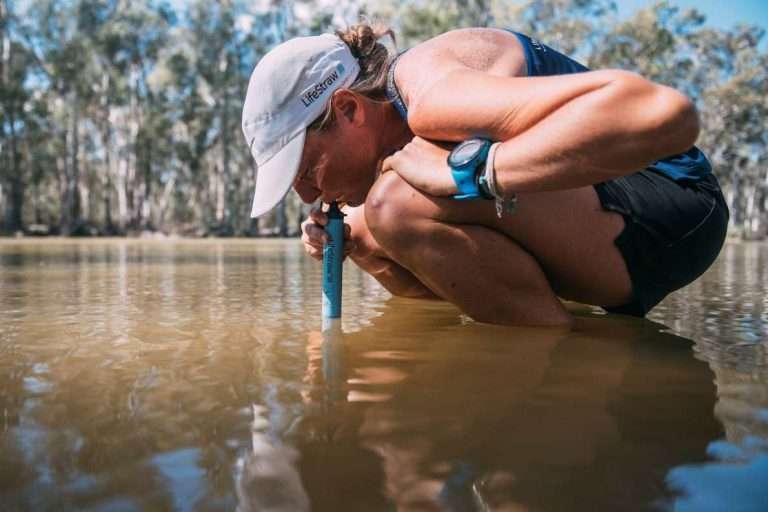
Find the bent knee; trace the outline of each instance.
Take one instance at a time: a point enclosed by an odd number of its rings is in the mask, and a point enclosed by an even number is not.
[[[409,184],[395,172],[388,172],[381,175],[369,192],[365,204],[365,219],[369,230],[378,243],[387,250],[393,246],[412,241],[412,237],[417,234],[419,221],[425,218],[423,208],[418,207],[423,195]]]

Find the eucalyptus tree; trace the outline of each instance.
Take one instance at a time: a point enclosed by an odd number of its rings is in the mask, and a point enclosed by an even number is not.
[[[719,29],[710,27],[702,14],[661,3],[641,10],[628,19],[618,21],[613,0],[531,0],[521,4],[498,0],[296,0],[291,2],[231,0],[177,4],[179,13],[161,0],[30,0],[23,2],[0,0],[0,208],[5,232],[23,229],[25,223],[59,224],[66,234],[89,222],[110,233],[154,229],[192,234],[294,234],[307,207],[291,192],[272,213],[254,223],[248,216],[256,172],[240,131],[240,114],[250,73],[260,57],[274,45],[294,36],[322,33],[357,22],[362,14],[380,19],[394,28],[400,45],[406,47],[453,28],[468,26],[508,27],[525,32],[595,67],[617,67],[636,71],[647,77],[683,90],[698,103],[703,127],[699,145],[709,153],[732,207],[734,225],[748,236],[764,236],[767,224],[768,180],[765,122],[768,106],[768,63],[762,30],[747,26]]]
[[[94,137],[96,150],[94,157],[100,161],[100,171],[99,176],[101,211],[103,218],[103,229],[105,233],[111,234],[122,233],[128,223],[128,212],[124,181],[120,182],[117,177],[121,159],[130,149],[126,143],[119,144],[120,139],[117,135],[122,127],[122,114],[125,110],[130,92],[129,83],[126,78],[129,65],[127,55],[123,47],[123,35],[124,29],[120,22],[119,10],[122,4],[116,0],[91,4],[91,15],[102,20],[97,30],[90,34],[91,40],[89,59],[89,64],[96,71],[92,85],[92,100],[88,106],[88,113],[95,131]],[[117,217],[114,210],[116,197],[118,206]]]
[[[232,168],[233,145],[242,146],[242,136],[238,136],[240,103],[238,97],[242,79],[238,72],[239,57],[236,19],[238,14],[234,2],[227,0],[217,3],[198,1],[190,6],[190,29],[195,46],[195,74],[201,81],[199,90],[209,108],[210,123],[205,126],[212,146],[216,148],[216,155],[208,159],[211,171],[209,175],[213,190],[208,204],[213,208],[208,217],[220,232],[230,234],[234,232],[235,189],[240,177]]]
[[[393,0],[381,1],[359,1],[359,12],[384,22],[393,28],[397,35],[399,46],[408,47],[452,29],[473,26],[490,26],[494,24],[495,16],[499,10],[495,7],[503,8],[503,4],[509,4],[498,0],[423,0],[399,2]]]
[[[58,155],[56,168],[61,185],[60,210],[64,233],[71,232],[80,220],[81,213],[80,178],[80,120],[82,106],[88,93],[82,72],[85,67],[86,50],[85,35],[80,28],[80,21],[73,6],[57,0],[42,0],[31,4],[25,14],[28,48],[35,53],[39,64],[38,87],[47,89],[54,93],[50,97],[49,115],[58,122],[51,124],[51,137],[62,142],[63,154]]]
[[[164,84],[173,98],[174,145],[179,177],[177,188],[179,194],[195,198],[186,205],[178,205],[180,215],[204,227],[205,231],[220,234],[249,234],[254,227],[249,218],[250,202],[254,181],[254,168],[251,157],[244,143],[240,125],[240,116],[248,80],[253,67],[266,50],[286,37],[291,5],[279,2],[261,2],[227,1],[215,3],[195,0],[181,13],[184,21],[174,35],[176,44],[164,51],[159,65],[167,71]],[[278,219],[278,229],[287,233],[287,226]]]
[[[121,223],[126,222],[130,229],[152,229],[153,209],[153,193],[163,167],[167,163],[168,151],[163,142],[167,138],[169,126],[164,116],[165,98],[162,91],[154,89],[149,80],[161,50],[169,43],[169,30],[175,21],[173,10],[163,2],[156,4],[152,1],[134,2],[120,0],[110,27],[110,37],[119,48],[114,55],[114,62],[122,68],[127,81],[126,92],[126,108],[118,115],[123,129],[119,136],[123,145],[129,148],[123,156],[123,161],[118,168],[118,202],[120,206]]]
[[[765,120],[768,113],[768,55],[761,45],[765,30],[750,26],[737,26],[730,29],[719,29],[707,26],[705,17],[695,10],[682,11],[664,1],[636,13],[601,36],[601,43],[590,56],[590,64],[596,67],[616,67],[633,70],[653,80],[669,85],[685,92],[694,99],[700,112],[702,131],[698,144],[709,155],[731,206],[731,222],[736,231],[748,237],[765,237],[767,229],[766,214],[768,195],[768,133],[765,128]]]
[[[18,41],[13,32],[15,19],[11,3],[6,0],[0,0],[0,187],[0,203],[4,203],[3,228],[8,232],[15,232],[24,228],[22,214],[24,195],[24,182],[22,174],[21,149],[20,147],[23,134],[19,133],[24,124],[24,106],[28,98],[28,92],[23,85],[29,75],[30,62],[26,49]]]
[[[741,26],[727,31],[703,30],[692,41],[699,70],[702,68],[700,82],[701,92],[699,104],[703,128],[700,145],[707,150],[725,187],[731,208],[731,220],[735,229],[746,238],[764,238],[768,233],[768,134],[765,121],[768,117],[768,52],[760,46],[766,32],[755,27]],[[712,74],[720,74],[718,80]]]
[[[49,91],[41,89],[33,91],[25,107],[24,136],[22,150],[24,164],[23,171],[26,193],[25,210],[32,212],[26,216],[35,224],[26,228],[37,234],[49,233],[51,227],[56,225],[60,216],[59,200],[60,195],[58,176],[52,169],[56,169],[58,156],[67,151],[61,140],[49,137],[56,129],[49,107],[51,103]]]

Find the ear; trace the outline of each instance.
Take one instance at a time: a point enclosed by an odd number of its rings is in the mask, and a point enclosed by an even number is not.
[[[343,119],[355,126],[360,126],[364,124],[366,115],[365,103],[362,96],[354,92],[347,89],[340,89],[334,92],[332,99],[332,104],[337,121]]]

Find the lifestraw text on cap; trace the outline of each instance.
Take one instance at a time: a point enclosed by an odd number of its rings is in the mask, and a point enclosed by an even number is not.
[[[344,71],[344,67],[342,64],[338,64],[335,70],[328,74],[324,79],[310,87],[302,93],[300,98],[304,106],[308,107],[318,99],[340,78]]]

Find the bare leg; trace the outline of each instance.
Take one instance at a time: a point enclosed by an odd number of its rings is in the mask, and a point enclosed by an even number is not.
[[[376,241],[365,223],[364,205],[353,208],[346,208],[343,212],[347,215],[345,222],[351,226],[351,239],[357,244],[357,250],[349,256],[359,267],[371,275],[391,293],[396,296],[429,299],[441,299],[409,271],[390,258]]]
[[[475,319],[497,323],[534,324],[566,324],[569,317],[555,295],[592,304],[615,305],[627,302],[631,296],[631,283],[622,258],[612,242],[624,227],[621,216],[602,210],[592,187],[565,191],[520,195],[518,212],[501,220],[496,218],[492,203],[485,201],[459,201],[428,196],[414,189],[393,172],[381,177],[369,194],[365,212],[367,226],[378,244],[389,257],[408,270],[437,295],[454,303]]]

